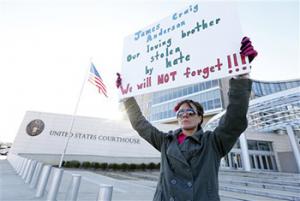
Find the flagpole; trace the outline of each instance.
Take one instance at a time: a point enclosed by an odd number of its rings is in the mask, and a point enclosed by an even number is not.
[[[62,166],[63,160],[68,146],[71,135],[71,131],[72,131],[75,119],[80,101],[83,90],[85,86],[85,84],[87,80],[87,78],[89,74],[89,70],[87,70],[81,87],[78,99],[77,100],[77,101],[72,117],[70,126],[68,130],[69,132],[68,131],[68,136],[66,140],[65,141],[64,149],[63,150],[63,154],[62,152],[59,164],[59,168],[63,167]],[[91,60],[90,63],[91,65]],[[90,70],[90,65],[89,68]]]

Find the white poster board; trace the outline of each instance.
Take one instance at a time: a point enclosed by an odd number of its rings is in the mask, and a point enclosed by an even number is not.
[[[181,11],[174,13],[168,17],[143,29],[139,30],[133,34],[125,38],[122,62],[122,86],[120,89],[120,97],[123,98],[182,86],[206,81],[245,73],[249,72],[251,67],[246,59],[240,56],[240,49],[242,37],[241,27],[239,21],[237,11],[234,3],[216,2],[208,2],[206,3],[197,3],[189,5]]]

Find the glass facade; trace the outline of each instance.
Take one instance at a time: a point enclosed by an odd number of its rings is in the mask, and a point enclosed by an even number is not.
[[[300,95],[299,91],[292,92],[290,90],[296,90],[297,87],[300,87],[300,80],[289,81],[285,82],[265,82],[253,80],[252,91],[255,95],[253,100],[250,101],[250,103],[247,116],[248,120],[248,127],[263,131],[273,132],[275,129],[280,130],[283,124],[290,124],[294,126],[294,132],[298,133],[300,132],[299,125],[299,121],[300,115],[299,111],[300,105],[299,97]],[[204,130],[213,130],[218,124],[219,119],[221,116],[221,115],[211,120],[205,125]],[[265,96],[264,101],[256,101],[260,96]],[[282,93],[275,95],[276,92],[282,92]],[[283,91],[290,91],[289,94]]]
[[[294,89],[290,89],[288,93],[273,95],[267,97],[270,99],[266,99],[264,101],[258,102],[254,102],[255,100],[252,101],[248,110],[248,127],[251,128],[262,131],[275,132],[273,131],[279,132],[286,129],[284,125],[292,125],[295,133],[300,133],[300,95],[299,90]]]
[[[282,91],[300,86],[300,80],[291,81],[283,82],[268,82],[258,81],[254,80],[253,83],[252,87],[252,91],[255,95],[257,97],[265,96],[270,94]]]
[[[205,82],[178,88],[154,93],[152,97],[151,104],[150,121],[158,121],[175,118],[176,115],[174,111],[174,106],[180,101],[186,99],[191,99],[197,101],[201,103],[204,109],[205,113],[206,113],[218,110],[218,111],[222,109],[222,103],[220,85],[219,80],[213,80]]]

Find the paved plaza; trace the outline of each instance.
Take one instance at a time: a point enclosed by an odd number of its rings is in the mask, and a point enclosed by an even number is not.
[[[72,174],[81,174],[81,181],[78,196],[78,201],[97,201],[99,192],[100,186],[104,184],[113,186],[112,201],[151,201],[153,197],[159,174],[159,171],[145,171],[123,172],[86,170],[78,169],[65,169],[57,196],[57,201],[70,201],[70,190],[72,182]],[[258,172],[226,171],[222,170],[219,175],[220,183],[220,193],[221,201],[281,201],[285,200],[300,201],[300,174],[293,174],[273,172]],[[32,189],[29,184],[25,184],[24,179],[16,173],[14,169],[6,159],[0,157],[0,201],[34,201],[47,200],[47,194],[49,191],[49,185],[54,177],[53,171],[51,171],[46,189],[44,195],[39,198],[35,197],[37,189]]]
[[[88,201],[97,200],[97,197],[99,190],[101,184],[106,184],[113,185],[113,200],[120,201],[134,200],[145,201],[151,200],[154,194],[156,182],[152,181],[132,181],[134,180],[127,181],[104,176],[87,171],[83,171],[65,170],[63,176],[58,195],[57,200],[68,200],[68,190],[71,184],[72,174],[79,173],[82,177],[80,188],[78,196],[78,200]],[[39,199],[35,198],[35,194],[36,190],[29,187],[20,176],[16,174],[15,170],[12,168],[7,160],[0,160],[0,190],[0,201],[13,201],[18,200],[22,201],[37,200],[46,200],[46,196]],[[48,181],[51,182],[51,179]]]

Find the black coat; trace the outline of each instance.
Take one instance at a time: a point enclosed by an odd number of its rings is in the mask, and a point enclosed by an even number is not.
[[[218,186],[218,174],[221,158],[229,152],[242,132],[247,128],[247,121],[246,117],[251,89],[252,81],[248,79],[242,79],[238,80],[230,79],[229,104],[226,112],[221,119],[219,124],[215,130],[203,132],[202,128],[191,136],[187,137],[183,144],[179,145],[177,141],[177,135],[181,133],[181,129],[165,133],[152,126],[143,116],[134,98],[129,98],[124,102],[129,118],[134,129],[146,140],[161,153],[161,162],[160,175],[153,201],[219,201]]]

